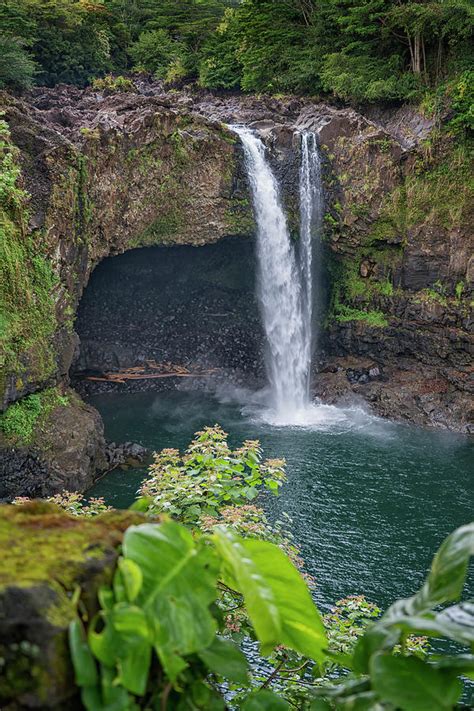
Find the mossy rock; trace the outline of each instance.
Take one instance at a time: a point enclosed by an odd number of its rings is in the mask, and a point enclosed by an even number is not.
[[[0,545],[3,553],[0,562],[0,708],[16,709],[37,708],[59,708],[76,693],[68,650],[67,629],[76,612],[73,596],[76,591],[81,591],[79,607],[81,614],[90,618],[97,610],[96,593],[100,585],[110,583],[123,534],[129,525],[143,521],[139,513],[112,511],[93,518],[70,516],[54,505],[36,500],[20,506],[0,506]]]

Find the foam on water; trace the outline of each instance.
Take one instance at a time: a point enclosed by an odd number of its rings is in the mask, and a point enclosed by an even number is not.
[[[382,423],[381,419],[372,415],[361,405],[339,406],[314,402],[294,410],[289,410],[282,412],[269,407],[261,407],[250,404],[242,408],[242,414],[252,421],[274,427],[286,427],[317,431],[321,431],[336,434],[373,426],[376,423]]]

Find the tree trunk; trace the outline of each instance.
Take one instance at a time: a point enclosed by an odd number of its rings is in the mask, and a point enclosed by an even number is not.
[[[414,55],[413,72],[418,75],[421,74],[421,48],[420,35],[417,33],[414,38]]]

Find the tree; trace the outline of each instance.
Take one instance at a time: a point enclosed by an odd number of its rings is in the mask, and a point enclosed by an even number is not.
[[[32,85],[34,76],[36,71],[36,65],[26,47],[26,41],[20,38],[4,35],[0,35],[0,88],[27,88]]]
[[[131,56],[135,63],[135,69],[146,70],[152,73],[158,78],[166,78],[167,72],[170,66],[184,56],[185,52],[184,46],[180,43],[172,39],[165,30],[159,29],[158,30],[143,32],[137,41],[131,46],[129,51]]]

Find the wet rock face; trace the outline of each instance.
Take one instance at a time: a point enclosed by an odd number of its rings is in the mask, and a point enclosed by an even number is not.
[[[94,372],[102,373],[150,364],[150,377],[156,364],[165,366],[160,370],[171,372],[176,365],[190,374],[208,373],[210,378],[223,375],[237,383],[257,382],[263,378],[263,336],[256,296],[254,241],[228,240],[203,247],[158,247],[135,250],[103,262],[93,274],[80,305],[76,326],[80,339],[79,355],[72,368],[75,375]],[[162,386],[165,381],[151,378],[124,383],[139,389]]]
[[[347,356],[331,357],[313,377],[313,394],[330,403],[349,403],[355,400],[365,401],[374,413],[380,416],[416,424],[421,426],[458,431],[467,434],[474,434],[474,412],[472,388],[466,378],[455,378],[453,373],[436,367],[422,365],[411,358],[400,357],[393,361],[378,362],[363,356]]]
[[[47,465],[27,448],[18,448],[11,449],[6,447],[0,450],[0,468],[2,475],[0,482],[0,502],[8,501],[20,496],[33,497],[31,498],[48,496],[50,484]]]
[[[10,501],[17,497],[47,497],[63,491],[84,491],[92,485],[98,472],[108,468],[103,424],[99,414],[93,407],[83,402],[75,391],[68,389],[63,392],[68,399],[67,404],[57,406],[43,418],[32,442],[25,446],[20,443],[11,443],[4,441],[0,447],[0,501]]]

